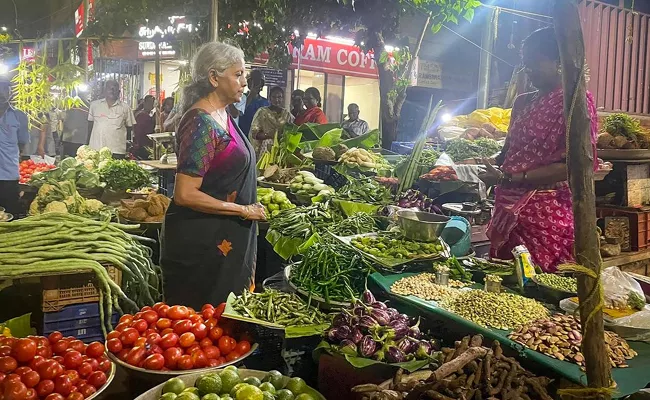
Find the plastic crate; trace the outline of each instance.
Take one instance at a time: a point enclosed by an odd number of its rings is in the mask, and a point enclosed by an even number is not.
[[[83,339],[101,337],[103,342],[103,334],[101,326],[97,325],[98,326],[91,326],[82,328],[66,330],[60,330],[64,337],[71,336],[75,338],[83,341]],[[46,335],[52,332],[44,332],[45,336]]]
[[[325,164],[321,163],[315,163],[315,170],[314,175],[319,179],[323,180],[325,184],[330,186],[337,190],[344,186],[348,183],[348,179],[343,175],[336,171],[332,165]]]
[[[639,211],[634,209],[607,207],[599,207],[597,210],[597,218],[614,217],[624,217],[628,218],[629,224],[629,233],[630,251],[638,251],[646,249],[650,246],[650,211]]]
[[[62,311],[56,312],[43,313],[43,333],[48,334],[54,331],[59,331],[80,329],[92,326],[99,326],[101,323],[98,303],[87,303],[89,304],[72,305],[64,307]],[[112,313],[111,321],[114,326],[118,323],[119,313]]]
[[[66,306],[74,304],[97,302],[99,301],[99,294],[96,288],[96,277],[94,273],[84,273],[80,274],[75,274],[56,276],[49,276],[41,278],[41,282],[43,287],[43,297],[42,310],[45,312],[54,312],[62,310]],[[122,271],[118,268],[113,266],[106,267],[109,278],[119,286],[121,283]]]

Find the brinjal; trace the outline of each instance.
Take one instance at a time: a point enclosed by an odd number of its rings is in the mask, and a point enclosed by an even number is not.
[[[352,332],[349,337],[349,341],[350,339],[354,344],[358,344],[362,339],[363,338],[363,334],[361,332],[358,328],[354,328]]]
[[[376,351],[378,346],[371,336],[367,335],[362,338],[362,339],[358,346],[358,349],[361,356],[366,357],[370,357],[374,355]]]
[[[410,204],[411,204],[409,200],[407,199],[400,199],[398,202],[398,206],[402,208],[410,208]]]
[[[341,343],[339,349],[342,353],[347,354],[354,356],[358,356],[357,345],[350,340],[345,339]]]
[[[398,363],[406,361],[406,355],[401,350],[394,346],[391,346],[386,353],[386,360],[390,363]]]
[[[432,353],[433,349],[431,345],[428,341],[422,341],[418,342],[416,353],[415,351],[416,358],[421,359],[425,359],[429,358],[430,354]]]
[[[375,302],[376,302],[375,296],[370,291],[366,289],[363,293],[363,301],[366,305],[370,305]]]
[[[362,328],[369,329],[367,330],[373,329],[379,327],[379,325],[377,321],[372,317],[368,316],[363,316],[362,318],[361,316],[357,325]]]
[[[406,354],[409,354],[414,352],[418,348],[419,344],[420,343],[413,340],[408,337],[403,337],[397,341],[396,345],[398,349],[399,349]]]
[[[350,327],[348,326],[339,326],[341,327],[333,328],[334,332],[334,336],[337,341],[341,341],[347,339],[351,333],[352,331]]]
[[[410,327],[408,335],[413,338],[417,339],[421,339],[423,336],[423,335],[419,328],[420,321],[418,318],[418,322],[414,325]]]
[[[372,303],[371,302],[370,306],[377,309],[387,310],[388,308],[385,303],[378,301],[376,301]]]
[[[332,324],[335,327],[337,327],[345,325],[350,325],[350,317],[347,313],[343,312],[341,312],[334,317]]]
[[[389,315],[391,319],[391,321],[395,320],[397,316],[401,315],[400,314],[396,309],[392,308],[387,308],[386,311]]]
[[[370,314],[376,321],[380,326],[384,326],[389,324],[391,319],[387,312],[385,310],[375,309],[370,310]]]
[[[393,339],[398,340],[406,336],[410,333],[410,329],[408,325],[402,321],[395,321],[390,323],[389,327],[386,330],[387,335],[385,336],[389,339]]]
[[[384,361],[386,358],[386,351],[381,348],[378,350],[372,355],[372,359],[379,361]]]
[[[397,314],[397,315],[392,317],[391,320],[394,321],[399,321],[403,322],[407,324],[410,322],[410,318],[405,314]]]

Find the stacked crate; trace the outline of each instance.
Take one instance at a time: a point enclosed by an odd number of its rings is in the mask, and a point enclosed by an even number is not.
[[[59,312],[45,312],[43,315],[43,334],[46,336],[55,331],[61,332],[64,337],[72,336],[86,343],[97,341],[104,342],[104,338],[101,326],[102,324],[100,317],[99,304],[95,302],[93,303],[87,303],[70,305],[63,307]],[[111,320],[113,327],[118,323],[119,314],[113,313]]]

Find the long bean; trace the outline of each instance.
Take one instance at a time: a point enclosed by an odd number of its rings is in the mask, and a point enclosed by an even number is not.
[[[322,324],[330,322],[329,317],[317,309],[304,302],[301,298],[294,294],[286,293],[271,289],[267,289],[262,293],[252,293],[245,291],[232,303],[233,309],[244,316],[269,322],[284,326],[298,326],[312,324]]]

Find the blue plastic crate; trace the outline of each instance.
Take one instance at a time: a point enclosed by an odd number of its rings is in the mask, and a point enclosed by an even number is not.
[[[80,340],[86,344],[88,344],[94,342],[98,342],[102,343],[106,340],[105,339],[103,335],[98,335],[100,336],[95,336],[83,338],[80,338]]]
[[[61,311],[55,312],[48,312],[44,313],[44,324],[55,322],[85,318],[99,317],[99,305],[96,301],[91,303],[87,303],[65,306]]]
[[[101,322],[98,314],[97,316],[83,317],[78,319],[57,321],[49,322],[44,322],[43,330],[46,335],[54,331],[63,331],[79,329],[84,328],[91,326],[99,326]],[[113,326],[117,325],[119,317],[118,313],[113,313],[111,320]]]
[[[60,330],[64,337],[71,336],[77,339],[84,340],[90,338],[101,337],[103,341],[103,334],[102,329],[100,325],[90,326],[82,328],[67,330]],[[47,335],[52,332],[44,332],[44,335]]]

